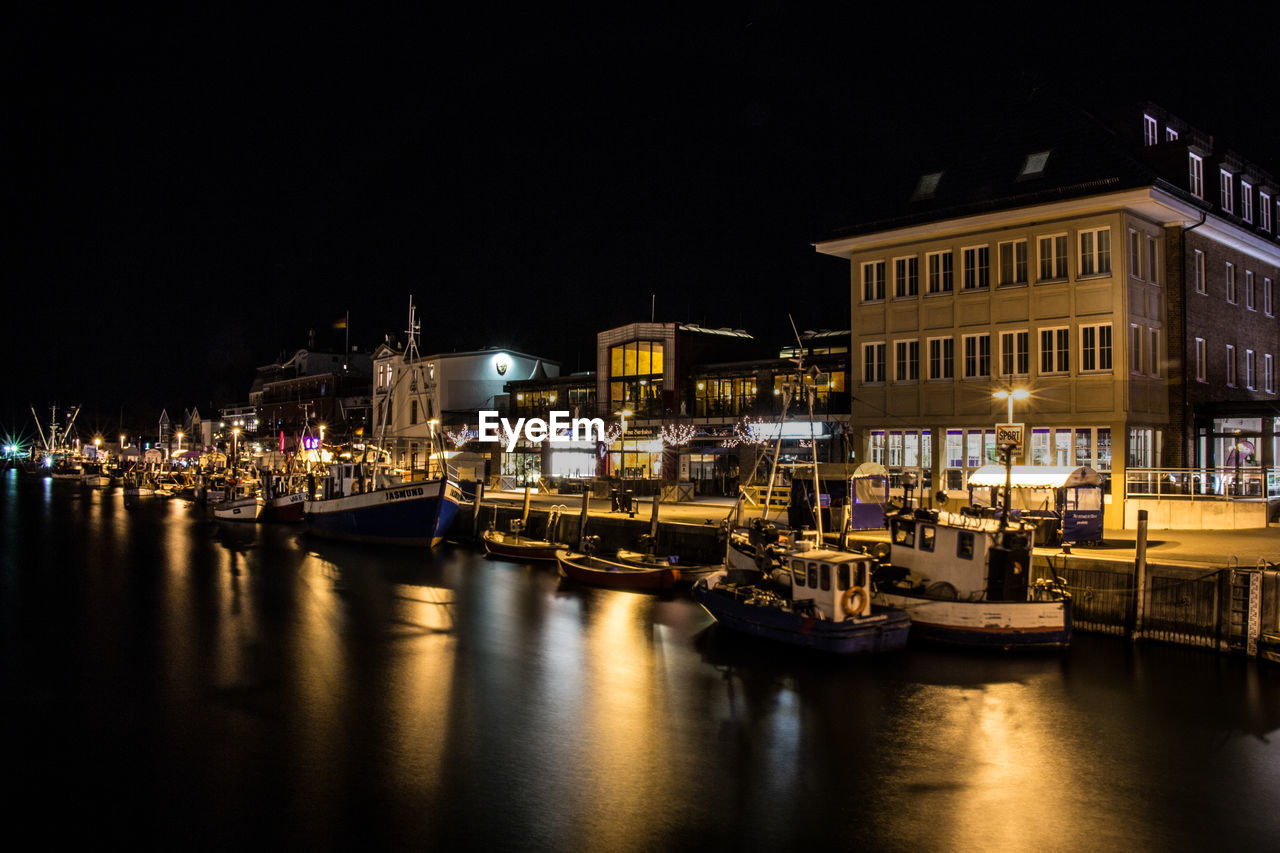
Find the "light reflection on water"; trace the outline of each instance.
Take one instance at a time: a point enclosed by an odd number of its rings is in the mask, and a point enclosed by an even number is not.
[[[807,843],[881,849],[1053,850],[1263,845],[1280,826],[1271,802],[1280,785],[1280,677],[1278,669],[1201,653],[1081,635],[1067,655],[1004,657],[915,650],[878,659],[834,660],[802,655],[724,633],[682,593],[664,598],[575,586],[546,568],[492,560],[468,548],[382,549],[312,540],[295,528],[219,523],[180,500],[124,508],[120,495],[6,475],[0,485],[4,716],[5,746],[29,776],[15,808],[56,800],[79,803],[83,838],[199,847],[256,846],[635,850],[680,847],[788,849]]]

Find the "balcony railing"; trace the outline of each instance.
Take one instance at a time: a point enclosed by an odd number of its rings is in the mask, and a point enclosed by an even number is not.
[[[1280,468],[1218,467],[1214,468],[1180,469],[1154,468],[1128,468],[1125,473],[1125,492],[1127,497],[1153,497],[1166,499],[1255,500],[1280,497]]]

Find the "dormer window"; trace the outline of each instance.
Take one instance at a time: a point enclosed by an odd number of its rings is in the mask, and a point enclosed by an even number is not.
[[[1158,124],[1156,119],[1149,115],[1143,115],[1144,133],[1144,145],[1149,146],[1156,145],[1158,138]]]
[[[1204,199],[1204,188],[1203,158],[1197,154],[1189,153],[1189,190],[1196,198]]]
[[[1234,195],[1234,177],[1231,172],[1225,169],[1220,169],[1220,201],[1222,209],[1228,213],[1235,214]]]
[[[1253,223],[1253,186],[1247,181],[1241,180],[1241,215],[1246,222]]]
[[[933,198],[943,173],[943,172],[923,173],[911,198],[912,201],[929,199]]]
[[[1051,152],[1051,150],[1046,150],[1027,155],[1024,161],[1019,177],[1021,179],[1036,177],[1042,174],[1044,170]]]
[[[1176,141],[1179,137],[1178,131],[1170,127],[1166,127],[1165,142]]]

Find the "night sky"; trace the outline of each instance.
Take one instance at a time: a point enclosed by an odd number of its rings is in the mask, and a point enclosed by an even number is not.
[[[1177,21],[1177,33],[1154,32],[1151,19],[1121,20],[1109,10],[1055,10],[1055,19],[1003,32],[965,18],[866,19],[852,3],[837,14],[779,2],[665,11],[632,3],[607,12],[483,6],[469,14],[413,8],[398,18],[344,17],[310,6],[294,16],[226,6],[196,14],[148,7],[145,15],[22,4],[5,34],[8,119],[1,139],[8,213],[3,340],[8,368],[0,395],[0,431],[31,430],[30,406],[83,404],[81,429],[153,424],[162,406],[172,415],[245,399],[254,368],[305,345],[313,328],[320,348],[345,341],[333,323],[350,312],[350,343],[366,348],[405,328],[410,293],[421,308],[424,352],[505,346],[559,360],[567,371],[593,368],[595,331],[626,322],[655,319],[742,328],[768,340],[786,341],[791,313],[801,329],[848,327],[847,268],[810,244],[863,208],[893,165],[912,168],[949,133],[964,132],[973,105],[1045,84],[1073,89],[1086,101],[1154,99],[1266,165],[1276,160],[1280,123],[1268,91],[1280,76],[1265,26],[1233,21],[1229,39]]]

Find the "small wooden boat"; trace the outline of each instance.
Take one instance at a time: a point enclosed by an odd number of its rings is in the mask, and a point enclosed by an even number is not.
[[[624,549],[618,549],[615,560],[621,564],[638,568],[652,569],[673,568],[679,573],[678,583],[691,584],[700,578],[724,570],[725,566],[721,563],[711,564],[689,563],[680,562],[678,555],[658,555]]]
[[[643,567],[631,565],[561,548],[554,553],[563,577],[586,584],[621,589],[655,591],[672,589],[679,580],[680,572],[668,565],[657,567]]]
[[[898,650],[906,647],[911,619],[904,609],[874,606],[871,602],[870,572],[875,560],[868,554],[824,549],[816,549],[789,554],[788,563],[793,579],[789,592],[783,593],[772,583],[731,583],[728,570],[699,579],[692,587],[692,596],[725,628],[783,643],[838,654],[860,654]]]
[[[566,544],[542,539],[531,538],[519,532],[504,533],[495,529],[487,529],[482,534],[482,540],[487,553],[496,557],[518,561],[556,561],[557,551],[568,548]]]

